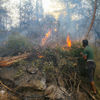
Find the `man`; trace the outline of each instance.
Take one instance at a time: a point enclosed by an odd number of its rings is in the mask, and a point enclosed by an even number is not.
[[[88,40],[84,40],[82,41],[84,49],[83,56],[83,58],[87,61],[88,73],[89,80],[93,91],[94,93],[95,95],[96,93],[96,89],[94,81],[94,74],[96,66],[94,60],[94,56],[92,48],[88,45]]]

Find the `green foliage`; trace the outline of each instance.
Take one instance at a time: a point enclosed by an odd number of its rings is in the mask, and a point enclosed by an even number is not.
[[[37,59],[32,62],[33,63],[33,67],[34,66],[40,69],[40,71],[43,67],[43,63],[41,59]]]
[[[23,75],[24,71],[21,69],[19,69],[16,73],[14,77],[15,79],[18,78]]]
[[[27,51],[31,51],[33,47],[33,44],[30,42],[32,41],[30,41],[25,37],[17,33],[13,33],[15,34],[11,34],[8,38],[8,40],[4,43],[6,43],[4,47],[2,47],[2,49],[0,51],[2,54],[1,56],[9,56],[18,55],[18,53],[22,53]]]
[[[44,62],[43,65],[43,71],[47,73],[47,72],[51,72],[55,70],[54,69],[53,62]]]
[[[64,49],[57,47],[59,48],[52,48],[54,49],[50,48],[46,48],[45,50],[37,51],[42,53],[40,54],[44,57],[43,58],[35,59],[33,61],[33,65],[37,67],[45,73],[47,77],[51,78],[49,79],[54,79],[54,77],[56,69],[60,71],[60,73],[69,73],[73,71],[75,71],[75,69],[79,69],[81,73],[83,72],[84,74],[83,69],[85,69],[81,66],[84,66],[84,62],[82,56],[81,58],[80,51],[81,53],[83,49],[81,48],[79,48],[76,46],[73,47],[69,49],[71,50],[62,50]]]
[[[11,34],[8,38],[7,44],[7,48],[12,49],[19,49],[19,51],[25,51],[26,49],[26,51],[31,49],[32,47],[32,45],[29,40],[25,37],[18,34],[17,36],[17,34],[13,34],[12,36]]]
[[[83,49],[80,44],[74,44],[73,46],[72,44],[71,51],[70,52],[73,57],[81,57],[80,53],[83,52]]]
[[[69,72],[69,70],[79,69],[79,70],[81,74],[81,75],[85,74],[85,62],[81,56],[80,54],[83,50],[84,49],[80,47],[80,48],[75,45],[73,46],[71,47],[73,48],[68,48],[67,50],[63,50],[63,49],[59,47],[55,48],[52,49],[52,48],[41,49],[37,50],[36,48],[35,52],[36,50],[35,58],[33,54],[33,60],[30,61],[32,62],[28,62],[24,61],[18,62],[18,64],[20,67],[25,66],[37,67],[37,68],[45,73],[48,77],[52,77],[53,79],[55,72],[56,69],[60,70],[61,73],[65,73]],[[15,54],[15,50],[15,49],[19,51],[16,52],[16,54],[19,52],[23,52],[31,49],[32,47],[33,46],[29,44],[30,42],[24,37],[16,34],[12,34],[14,35],[9,36],[7,43],[7,47],[6,48],[12,52],[14,52],[13,54]],[[38,57],[39,55],[44,57],[40,58]],[[13,50],[14,48],[14,51]]]

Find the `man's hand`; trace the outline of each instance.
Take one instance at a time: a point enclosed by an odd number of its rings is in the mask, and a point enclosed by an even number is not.
[[[83,55],[85,56],[83,56],[84,60],[87,60],[87,56]]]
[[[87,56],[83,54],[83,52],[80,53],[80,55],[85,59],[83,60],[87,60]]]
[[[81,53],[79,54],[83,56],[83,52],[79,52]]]

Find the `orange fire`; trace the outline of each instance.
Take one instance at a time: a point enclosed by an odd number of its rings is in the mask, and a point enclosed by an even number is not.
[[[71,45],[71,40],[69,35],[68,35],[66,40],[67,44],[67,47],[71,47],[72,43]]]
[[[48,33],[47,32],[45,36],[42,40],[42,46],[44,46],[47,40],[50,36],[51,34],[51,30],[49,30]]]
[[[54,31],[57,32],[57,29],[55,27]]]
[[[45,56],[38,56],[38,58],[43,58]]]

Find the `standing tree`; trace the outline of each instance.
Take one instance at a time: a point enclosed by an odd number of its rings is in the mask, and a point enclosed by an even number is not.
[[[94,10],[92,20],[90,25],[88,29],[88,31],[85,37],[86,38],[88,39],[89,38],[89,34],[91,30],[95,20],[96,11],[97,5],[97,0],[95,0]]]
[[[32,6],[31,0],[28,1],[27,0],[23,6],[21,6],[20,11],[21,9],[20,14],[21,18],[20,19],[20,25],[22,30],[28,29],[31,25],[32,27],[33,17],[34,13],[33,8],[33,4]]]
[[[8,16],[8,12],[6,8],[4,7],[3,6],[4,3],[6,3],[6,0],[0,0],[0,41],[4,40],[5,38],[8,34],[7,35],[7,31],[8,27],[7,29],[8,21],[8,17],[10,20],[10,17]],[[10,0],[8,0],[8,1],[9,1]]]

